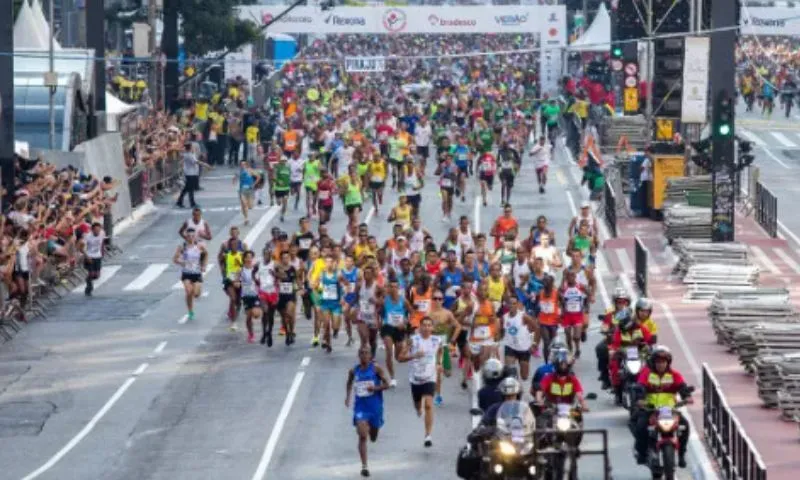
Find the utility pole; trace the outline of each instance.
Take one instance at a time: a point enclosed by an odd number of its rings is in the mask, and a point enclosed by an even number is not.
[[[653,0],[648,0],[648,5],[646,13],[647,17],[646,33],[647,39],[647,61],[645,81],[646,81],[646,87],[645,91],[647,96],[646,101],[646,140],[651,141],[653,137],[653,83],[654,57],[653,53],[654,51],[652,38],[654,34],[653,17]]]
[[[7,194],[2,198],[9,198],[13,195],[14,183],[14,159],[15,147],[14,140],[15,136],[14,123],[14,59],[13,55],[0,55],[0,177]],[[13,23],[14,18],[13,11],[13,0],[0,0],[0,52],[14,52]]]
[[[713,102],[711,135],[712,143],[712,242],[728,242],[734,240],[735,194],[735,151],[734,140],[735,134],[733,110],[730,106],[735,97],[735,51],[736,31],[730,28],[736,26],[738,2],[714,0],[711,7],[712,30],[710,52],[711,61],[710,70],[711,98]]]
[[[55,150],[55,112],[54,99],[57,88],[57,77],[54,66],[54,42],[55,38],[54,25],[54,0],[48,0],[48,7],[49,44],[49,67],[48,71],[45,75],[45,85],[49,87],[49,98],[48,109],[49,117],[49,150]]]
[[[86,24],[92,27],[86,30],[86,46],[95,52],[93,88],[94,94],[93,101],[92,116],[90,121],[89,138],[94,138],[104,130],[104,115],[106,108],[105,100],[106,86],[105,41],[105,0],[85,0]]]
[[[154,105],[158,105],[158,96],[161,90],[157,88],[159,57],[156,46],[157,44],[157,4],[156,0],[148,0],[148,25],[150,26],[149,37],[149,50],[151,57],[151,62],[148,68],[149,77],[148,81],[150,98]]]

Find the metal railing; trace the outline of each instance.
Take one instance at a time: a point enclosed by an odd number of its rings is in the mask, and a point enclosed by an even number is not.
[[[604,190],[604,218],[609,228],[611,234],[613,238],[617,238],[618,234],[617,229],[617,215],[616,196],[612,187],[608,180],[606,178]]]
[[[644,297],[648,296],[648,273],[649,251],[638,236],[635,236],[635,279],[640,295]]]
[[[767,480],[767,469],[759,453],[747,435],[734,412],[730,408],[720,386],[708,365],[703,363],[703,419],[704,437],[712,453],[720,466],[722,478],[729,480]]]
[[[131,202],[131,209],[134,209],[141,205],[145,202],[144,180],[145,170],[140,170],[133,173],[128,179],[128,183]]]
[[[762,183],[756,182],[755,203],[756,220],[766,231],[772,238],[777,238],[778,234],[778,224],[777,199]]]

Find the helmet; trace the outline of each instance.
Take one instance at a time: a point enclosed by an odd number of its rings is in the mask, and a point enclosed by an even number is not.
[[[556,371],[560,373],[568,373],[570,366],[570,360],[569,353],[567,349],[562,349],[555,352],[552,356],[552,364],[556,366]]]
[[[503,396],[507,396],[518,395],[521,391],[520,383],[516,379],[512,377],[508,377],[503,380],[499,385],[499,389]]]
[[[625,300],[629,303],[631,302],[631,298],[630,296],[624,288],[620,287],[618,287],[614,292],[612,300],[615,305],[619,300]]]
[[[672,358],[672,354],[670,350],[667,346],[663,345],[658,345],[653,348],[650,356],[651,366],[654,367],[656,359],[666,359],[668,366],[671,365]]]
[[[558,356],[561,352],[568,353],[568,349],[566,345],[560,342],[552,342],[550,349],[550,355],[549,362],[554,365],[558,360]]]
[[[494,358],[489,358],[485,363],[482,368],[484,380],[489,381],[495,381],[500,379],[502,375],[503,368],[503,364],[498,359]]]
[[[636,306],[635,307],[637,311],[642,310],[647,310],[652,311],[653,309],[653,303],[650,299],[642,297],[636,302]]]

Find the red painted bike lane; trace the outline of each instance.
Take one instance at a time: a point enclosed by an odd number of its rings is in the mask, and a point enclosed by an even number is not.
[[[703,439],[702,384],[702,364],[707,363],[720,385],[728,403],[765,463],[769,480],[795,479],[800,477],[800,432],[797,424],[781,420],[779,410],[765,408],[758,397],[755,377],[746,374],[736,355],[728,352],[726,346],[718,344],[707,311],[709,301],[684,301],[686,289],[679,277],[671,275],[672,267],[677,259],[667,247],[662,224],[644,219],[618,219],[619,238],[604,241],[604,250],[610,271],[619,275],[622,285],[635,290],[635,255],[634,236],[638,236],[649,251],[648,294],[657,302],[656,319],[659,326],[659,342],[669,346],[674,355],[674,364],[696,388],[695,404],[688,408],[698,435]],[[760,286],[787,287],[796,306],[800,304],[800,254],[789,246],[785,240],[769,238],[755,221],[749,218],[737,217],[736,240],[748,244],[751,259],[760,269]]]

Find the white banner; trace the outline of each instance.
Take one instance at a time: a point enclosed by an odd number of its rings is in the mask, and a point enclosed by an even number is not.
[[[800,35],[800,8],[780,7],[748,7],[742,5],[741,10],[740,21],[741,33],[745,35],[758,35],[791,36]]]
[[[311,6],[300,6],[268,28],[271,33],[307,33],[320,34],[353,33],[380,34],[407,33],[411,34],[420,33],[434,34],[441,33],[540,33],[542,38],[566,46],[566,7],[562,5],[514,6],[496,6],[467,6],[459,7],[437,6],[401,7],[337,7],[330,11],[323,12],[320,8]],[[251,20],[260,25],[267,24],[284,10],[283,6],[250,5],[239,7],[239,18]]]
[[[346,57],[344,60],[345,70],[350,73],[369,72],[383,72],[385,69],[385,57]]]
[[[559,90],[559,84],[562,74],[562,48],[548,48],[542,41],[542,51],[540,57],[539,79],[542,93],[553,95],[557,94]]]
[[[705,123],[707,118],[709,78],[710,46],[710,39],[706,37],[685,37],[684,64],[682,86],[682,106],[681,123]]]
[[[235,80],[238,76],[247,81],[249,85],[252,85],[253,79],[253,49],[251,44],[246,44],[237,51],[229,53],[224,60],[224,74],[225,80]]]

